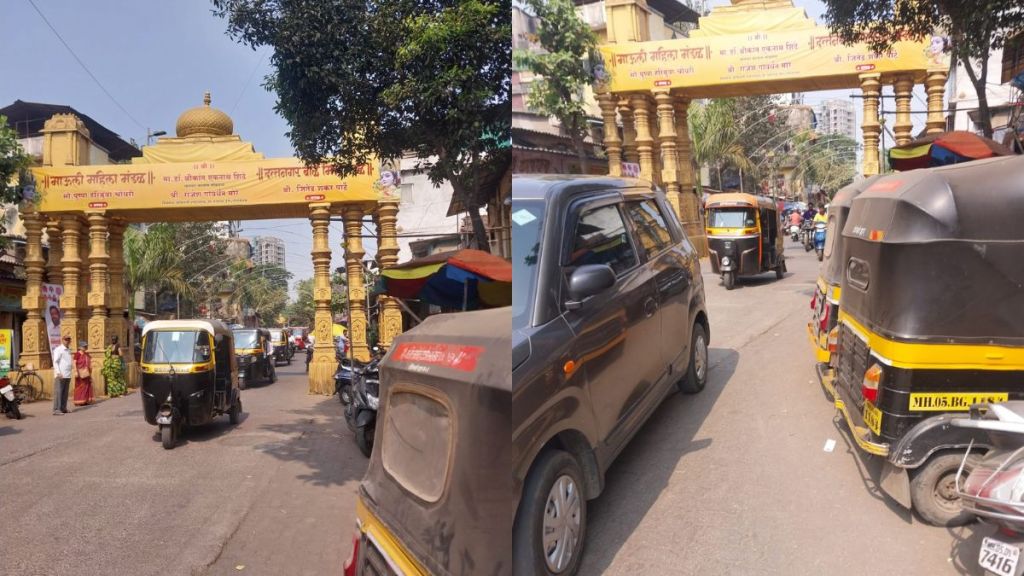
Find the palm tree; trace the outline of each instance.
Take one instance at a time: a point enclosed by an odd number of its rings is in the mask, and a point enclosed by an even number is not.
[[[128,228],[124,235],[125,280],[126,288],[129,295],[128,301],[130,318],[134,322],[135,312],[135,294],[140,290],[170,290],[185,295],[191,294],[191,288],[185,280],[181,265],[181,255],[174,241],[173,229],[165,225],[157,224],[152,226],[145,232],[135,228]]]
[[[688,117],[689,129],[693,142],[692,157],[699,167],[706,164],[715,168],[719,189],[722,185],[722,168],[733,167],[741,171],[750,170],[752,166],[740,141],[741,128],[736,121],[735,101],[731,99],[713,99],[703,103],[691,105]],[[697,176],[697,185],[701,184],[698,169]]]

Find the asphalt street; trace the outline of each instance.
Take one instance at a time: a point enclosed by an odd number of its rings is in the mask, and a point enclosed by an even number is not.
[[[588,539],[580,574],[905,575],[976,574],[979,540],[993,530],[984,526],[948,529],[930,527],[886,498],[876,485],[878,466],[858,453],[817,383],[805,329],[817,266],[814,256],[787,241],[790,274],[778,282],[771,273],[756,279],[742,279],[728,292],[703,264],[711,327],[711,369],[708,387],[697,396],[670,395],[610,469],[604,494],[590,503]],[[356,487],[367,466],[344,424],[338,400],[307,395],[301,363],[279,368],[279,383],[243,391],[245,421],[233,428],[225,418],[186,436],[183,445],[166,452],[143,419],[138,394],[106,401],[61,417],[50,416],[48,403],[29,404],[25,421],[0,421],[0,573],[24,575],[151,575],[208,574],[291,575],[338,574],[351,546]]]
[[[26,405],[27,418],[20,421],[0,420],[0,558],[0,573],[14,575],[191,575],[195,574],[290,575],[339,574],[350,550],[355,518],[355,490],[368,462],[358,451],[344,422],[338,400],[308,395],[302,361],[297,355],[292,367],[278,366],[279,382],[242,391],[244,420],[235,428],[222,416],[209,426],[187,432],[178,448],[166,452],[143,417],[139,394],[108,400],[63,416],[51,416],[49,402]]]

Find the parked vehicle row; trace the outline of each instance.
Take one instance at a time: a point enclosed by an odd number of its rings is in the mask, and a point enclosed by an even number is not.
[[[818,356],[821,380],[861,450],[884,459],[880,485],[893,499],[936,526],[955,526],[972,520],[973,510],[963,511],[956,483],[978,465],[977,457],[964,458],[968,448],[979,457],[997,444],[980,428],[960,426],[972,406],[1024,399],[1024,270],[1024,230],[1019,223],[1024,211],[1024,158],[1009,157],[887,175],[841,191],[830,219],[831,240],[826,249],[810,333]]]

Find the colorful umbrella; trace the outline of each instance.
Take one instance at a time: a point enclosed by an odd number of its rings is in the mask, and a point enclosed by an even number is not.
[[[901,171],[952,164],[996,156],[1004,156],[1014,154],[1009,148],[990,139],[965,131],[952,131],[933,134],[914,140],[906,144],[892,148],[889,152],[889,160],[892,168]]]
[[[417,259],[396,266],[382,272],[382,280],[385,293],[390,296],[407,299],[419,299],[429,303],[449,308],[475,309],[482,306],[489,307],[511,305],[512,266],[507,260],[478,250],[464,249],[456,251],[440,253]]]

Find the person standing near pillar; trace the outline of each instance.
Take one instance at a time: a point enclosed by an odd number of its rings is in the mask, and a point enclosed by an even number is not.
[[[71,340],[71,336],[63,335],[62,343],[53,350],[53,368],[54,372],[53,395],[53,415],[61,415],[68,413],[67,407],[68,393],[72,371],[72,359],[69,347]]]

